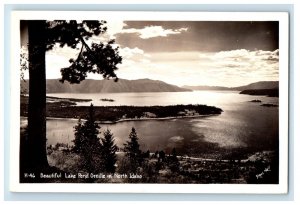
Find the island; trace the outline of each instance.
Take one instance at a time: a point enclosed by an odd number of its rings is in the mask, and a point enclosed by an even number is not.
[[[101,101],[114,102],[116,100],[105,98],[100,99]]]
[[[249,102],[257,103],[261,103],[263,101],[259,100],[255,99],[256,100],[252,100]]]

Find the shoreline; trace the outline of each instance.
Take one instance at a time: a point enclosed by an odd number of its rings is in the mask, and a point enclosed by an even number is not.
[[[222,109],[214,106],[210,106],[197,104],[190,104],[186,105],[180,104],[175,105],[157,106],[131,106],[127,105],[113,106],[93,106],[94,108],[95,121],[99,122],[102,124],[111,124],[119,122],[127,121],[148,120],[167,120],[171,119],[192,118],[202,117],[205,116],[220,115],[223,111]],[[86,119],[87,115],[89,111],[89,106],[75,106],[76,103],[72,100],[59,100],[55,98],[55,102],[46,102],[46,112],[47,118],[51,117],[53,118]],[[28,114],[28,101],[24,96],[21,102],[21,109],[20,116],[26,117]]]
[[[160,120],[168,120],[177,119],[194,118],[200,118],[205,117],[216,116],[220,114],[210,114],[208,115],[203,115],[187,116],[182,116],[168,117],[152,118],[128,118],[122,119],[115,121],[96,121],[97,123],[104,124],[113,124],[121,122],[132,121],[142,121],[155,120],[159,121]]]
[[[138,121],[148,121],[153,120],[157,121],[164,120],[181,119],[190,118],[199,118],[210,117],[220,115],[218,114],[207,114],[209,115],[204,115],[186,116],[166,117],[154,118],[126,118],[114,121],[94,121],[100,124],[114,124],[123,122]],[[46,117],[46,120],[63,120],[78,121],[78,118],[72,118],[64,117],[66,118],[54,117]],[[19,116],[22,118],[26,118],[27,121],[27,117],[25,116]],[[85,119],[80,119],[83,121],[85,121]]]

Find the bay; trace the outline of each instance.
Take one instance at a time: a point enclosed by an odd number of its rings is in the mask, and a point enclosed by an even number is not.
[[[105,129],[110,129],[114,134],[116,144],[121,148],[127,139],[132,127],[136,128],[142,149],[151,151],[164,150],[168,152],[175,147],[181,154],[206,153],[216,152],[221,149],[226,150],[242,149],[256,151],[277,149],[278,143],[278,133],[279,129],[278,112],[278,107],[265,107],[260,104],[267,103],[278,104],[278,98],[273,97],[242,95],[235,91],[195,91],[193,92],[172,92],[150,93],[112,93],[78,94],[64,93],[46,94],[49,96],[65,98],[92,99],[92,102],[81,102],[76,104],[82,106],[88,106],[92,103],[96,106],[121,105],[149,106],[156,105],[197,104],[204,104],[221,108],[224,112],[220,115],[194,118],[159,120],[135,121],[127,121],[114,124],[104,124],[100,125],[102,134]],[[47,119],[47,143],[54,145],[58,142],[66,143],[71,145],[74,138],[74,130],[77,120],[65,119]],[[260,103],[249,102],[254,99],[263,101]],[[99,100],[104,98],[113,100],[113,102]]]

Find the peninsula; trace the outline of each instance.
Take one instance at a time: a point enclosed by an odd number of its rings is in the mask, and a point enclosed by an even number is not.
[[[188,105],[179,105],[157,106],[94,106],[95,116],[95,120],[100,122],[107,123],[114,123],[119,121],[130,120],[160,119],[178,118],[189,117],[198,117],[203,116],[220,114],[224,111],[221,109],[213,106],[201,105],[198,104],[194,105],[190,104]],[[76,104],[71,97],[70,99],[65,98],[60,100],[56,97],[54,102],[52,97],[47,98],[47,104],[46,109],[47,117],[60,118],[65,118],[86,119],[87,117],[89,106],[75,106]],[[28,97],[23,95],[21,97],[21,116],[27,117],[28,101]],[[81,100],[76,99],[77,102]]]

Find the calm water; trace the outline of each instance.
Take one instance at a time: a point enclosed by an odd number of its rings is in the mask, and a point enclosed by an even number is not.
[[[220,107],[223,109],[236,106],[234,104],[246,102],[253,99],[260,99],[264,102],[273,103],[278,103],[278,98],[260,97],[258,96],[256,97],[244,95],[240,95],[235,91],[195,91],[193,92],[156,92],[134,93],[97,93],[93,94],[55,93],[51,93],[46,95],[63,98],[90,99],[91,99],[91,102],[85,102],[77,103],[77,105],[88,106],[92,103],[96,106],[107,106],[114,105],[112,106],[127,105],[145,106],[160,105],[165,105],[188,104],[205,104]],[[114,100],[113,102],[103,101],[99,100],[105,98]]]
[[[203,104],[220,107],[225,111],[222,114],[217,116],[194,118],[163,120],[135,121],[129,121],[112,124],[105,124],[101,125],[101,132],[108,128],[113,132],[117,145],[121,147],[128,140],[128,136],[132,127],[136,128],[142,149],[151,151],[162,150],[170,151],[173,147],[183,153],[198,153],[213,152],[222,148],[229,150],[236,148],[242,148],[254,150],[266,150],[276,148],[278,141],[278,107],[263,107],[258,103],[248,102],[254,99],[258,99],[265,103],[269,103],[278,104],[278,98],[259,96],[240,95],[238,92],[228,91],[193,91],[195,92],[157,93],[123,93],[91,94],[47,94],[50,96],[70,98],[78,98],[93,99],[92,103],[96,106],[103,105],[137,105],[135,106],[154,105],[189,104]],[[61,142],[72,144],[74,137],[74,130],[77,120],[59,119],[51,119],[47,121],[47,144],[54,144]],[[113,99],[115,102],[104,102],[99,99],[106,98]],[[88,105],[92,102],[87,103],[78,103],[78,105]]]

